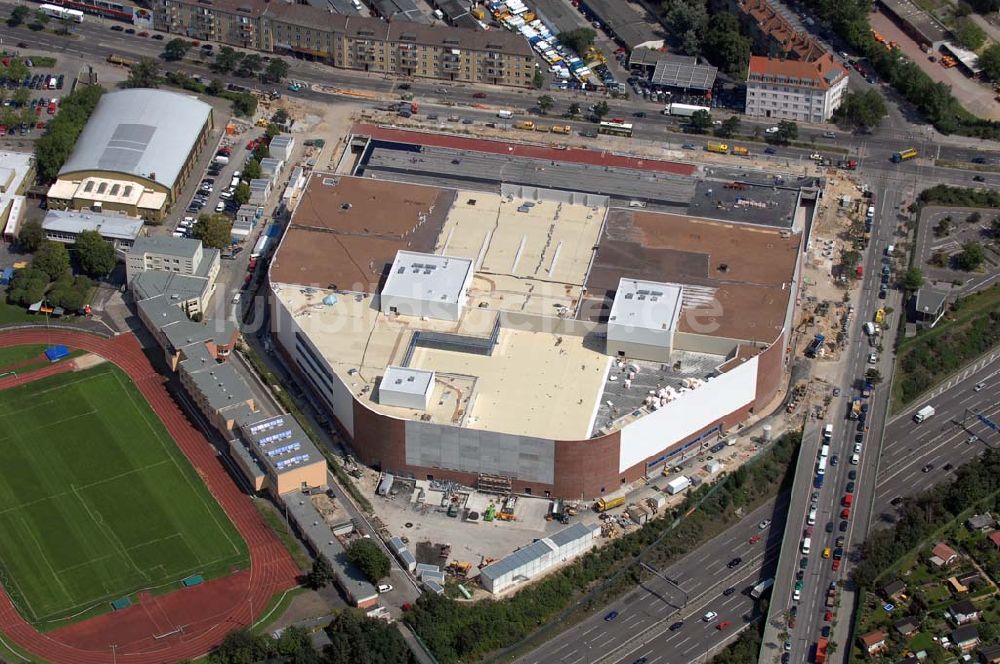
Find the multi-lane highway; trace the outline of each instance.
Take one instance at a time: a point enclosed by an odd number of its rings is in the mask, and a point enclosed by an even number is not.
[[[585,664],[631,662],[645,656],[648,664],[694,661],[727,641],[754,615],[754,602],[744,591],[773,573],[776,549],[787,507],[785,495],[754,510],[725,532],[656,575],[647,574],[647,581],[596,614],[560,634],[520,660],[521,664],[546,663]],[[708,623],[701,618],[707,611],[715,611],[719,616]],[[731,569],[729,564],[738,557],[743,560]],[[763,530],[759,524],[767,519],[772,522]],[[717,629],[724,622],[730,623],[725,629]],[[729,595],[722,594],[729,588],[735,588]],[[679,621],[682,626],[671,629]]]

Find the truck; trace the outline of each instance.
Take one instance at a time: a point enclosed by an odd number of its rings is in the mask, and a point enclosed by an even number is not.
[[[691,482],[689,478],[685,476],[678,476],[668,481],[665,487],[668,494],[675,495],[685,490],[691,486]]]
[[[535,126],[534,122],[530,121],[521,121],[514,124],[515,129],[530,130],[528,131],[534,130]]]
[[[933,416],[936,412],[933,406],[929,405],[925,405],[925,406],[921,408],[914,414],[913,418],[916,423],[921,423],[927,419]]]
[[[572,131],[572,127],[569,125],[556,125],[552,127],[552,132],[558,134],[569,135]]]
[[[663,114],[676,117],[691,117],[698,111],[711,112],[709,107],[695,105],[676,103],[666,104],[663,110]]]
[[[849,414],[849,419],[853,420],[857,420],[861,412],[861,404],[862,402],[860,398],[855,398],[851,403]]]
[[[851,159],[847,160],[843,160],[838,163],[840,167],[846,170],[857,170],[857,160]]]
[[[899,163],[917,157],[919,153],[915,148],[908,148],[901,151],[893,153],[891,157],[892,163]]]
[[[623,505],[625,502],[625,496],[620,496],[618,497],[609,499],[601,498],[596,501],[594,505],[594,511],[602,513],[619,506]]]
[[[827,656],[828,643],[828,639],[824,638],[820,638],[816,644],[815,651],[814,662],[817,664],[825,664]]]
[[[750,596],[754,599],[760,599],[767,590],[774,584],[774,578],[768,578],[755,585],[750,591]]]
[[[749,149],[745,147],[741,146],[734,146],[732,149],[732,154],[740,156],[749,156]]]
[[[808,357],[816,357],[819,351],[822,347],[825,341],[825,336],[821,334],[817,334],[807,348],[804,354]]]
[[[826,595],[825,605],[827,608],[831,608],[835,605],[837,594],[836,583],[832,581]]]
[[[728,144],[722,143],[712,142],[708,142],[706,146],[706,150],[710,152],[718,153],[723,154],[728,154],[729,149]]]
[[[502,110],[497,112],[496,117],[503,119],[509,119],[513,117],[513,113],[508,110]]]

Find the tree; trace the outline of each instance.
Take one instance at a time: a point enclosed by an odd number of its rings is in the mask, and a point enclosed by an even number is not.
[[[798,130],[797,123],[791,121],[783,120],[778,123],[778,130],[776,134],[774,134],[775,139],[778,143],[787,144],[798,139]]]
[[[996,241],[1000,241],[1000,216],[992,218],[990,233],[992,238]]]
[[[184,58],[191,47],[191,43],[185,40],[178,38],[174,38],[166,43],[162,55],[163,58],[168,61],[179,61]]]
[[[29,26],[32,30],[41,31],[49,23],[50,17],[40,9],[36,9],[34,13],[32,22]]]
[[[709,111],[703,110],[698,110],[693,113],[687,125],[688,130],[693,133],[702,134],[706,132],[708,128],[712,126],[712,120]]]
[[[569,106],[566,114],[568,118],[569,117],[574,117],[579,116],[581,112],[581,108],[579,102],[572,102]]]
[[[347,548],[347,558],[361,570],[361,572],[374,584],[389,575],[390,569],[390,560],[374,541],[368,538],[354,540]]]
[[[160,67],[155,59],[143,57],[130,67],[129,75],[127,80],[124,85],[128,88],[157,88],[160,80]]]
[[[96,231],[82,231],[77,237],[74,247],[82,270],[86,274],[93,277],[104,277],[114,269],[117,262],[113,246],[109,243]]]
[[[256,146],[252,152],[252,157],[258,161],[265,159],[270,157],[269,147],[266,143],[262,141]]]
[[[924,278],[921,269],[915,266],[909,268],[905,274],[901,282],[903,289],[910,292],[914,292],[920,289],[924,282]]]
[[[409,664],[414,661],[413,656],[398,630],[384,622],[366,617],[357,609],[346,609],[339,612],[325,629],[331,642],[324,650],[325,661],[329,664],[357,664],[361,662],[375,662],[387,664]]]
[[[697,0],[680,0],[663,3],[664,19],[668,28],[673,34],[682,36],[682,48],[687,55],[698,56],[702,50],[702,34],[705,30],[708,19],[707,7],[705,2]]]
[[[953,32],[960,43],[968,49],[975,51],[982,47],[986,40],[987,35],[970,17],[966,16],[958,19],[955,24]]]
[[[865,374],[867,381],[873,384],[878,384],[882,382],[882,376],[879,370],[875,369],[868,369]]]
[[[995,43],[986,48],[980,56],[979,62],[985,76],[993,81],[1000,81],[1000,43]]]
[[[334,581],[334,572],[328,559],[323,555],[321,555],[313,561],[312,567],[307,576],[307,586],[313,589],[317,590],[328,585]]]
[[[250,159],[245,166],[241,177],[247,181],[260,178],[262,174],[260,163],[257,159]]]
[[[10,27],[17,27],[23,24],[30,14],[31,13],[28,7],[24,5],[18,5],[12,10],[7,22]]]
[[[46,131],[35,143],[35,154],[39,181],[48,182],[54,179],[75,145],[76,140],[103,93],[103,87],[84,85],[63,98],[60,111],[49,124]]]
[[[287,110],[283,108],[278,108],[272,116],[271,122],[280,125],[284,125],[288,123],[290,119],[290,116]]]
[[[883,98],[877,89],[870,89],[860,93],[848,93],[840,107],[836,111],[835,116],[838,121],[846,123],[858,129],[871,129],[878,125],[887,112],[886,106]]]
[[[532,84],[534,88],[538,89],[542,88],[545,80],[541,70],[536,68],[533,77]]]
[[[268,63],[264,73],[265,80],[273,82],[279,83],[286,78],[289,72],[290,68],[286,61],[277,57],[272,57]]]
[[[258,100],[253,94],[242,92],[237,94],[232,98],[234,112],[237,116],[248,117],[253,116],[256,111]]]
[[[271,139],[281,134],[282,132],[281,128],[277,124],[269,123],[265,130],[265,136],[267,139]]]
[[[11,285],[8,292],[8,300],[13,304],[24,306],[29,306],[43,299],[45,292],[50,280],[47,274],[32,264],[31,266],[16,271]]]
[[[22,250],[29,253],[33,253],[38,250],[45,238],[45,234],[40,222],[36,220],[28,220],[22,225],[18,235],[18,241]]]
[[[53,285],[46,298],[51,305],[62,307],[69,311],[78,311],[85,305],[90,291],[93,287],[93,281],[85,276],[78,276],[74,278],[68,270]]]
[[[259,55],[254,53],[244,55],[235,72],[238,76],[250,78],[256,76],[263,66],[263,58]]]
[[[709,61],[727,74],[744,78],[748,67],[751,53],[751,40],[741,35],[738,19],[732,13],[717,13],[708,20],[704,33],[702,52]]]
[[[594,119],[595,117],[598,122],[610,112],[610,108],[606,102],[602,100],[594,104],[592,112]]]
[[[213,95],[218,95],[225,90],[225,84],[219,79],[213,78],[209,83],[206,89],[207,93]]]
[[[579,54],[583,54],[594,42],[597,34],[595,30],[589,27],[580,27],[573,30],[565,31],[559,33],[558,37],[561,43]]]
[[[192,227],[191,236],[202,241],[203,245],[208,248],[223,249],[231,244],[231,238],[232,220],[224,214],[202,214]]]
[[[246,664],[265,660],[270,654],[270,639],[265,635],[256,635],[245,629],[240,629],[229,633],[222,642],[209,656],[209,661],[215,664]]]
[[[240,63],[243,58],[243,54],[228,46],[222,46],[216,53],[212,67],[216,72],[223,73],[227,73],[235,69]]]
[[[722,138],[729,138],[733,136],[738,132],[741,122],[739,117],[734,115],[725,120],[715,131],[715,135]]]
[[[966,218],[966,222],[970,224],[978,224],[982,221],[982,216],[980,212],[976,211],[970,213]]]
[[[955,263],[958,268],[965,271],[974,271],[979,269],[985,260],[985,255],[983,247],[981,243],[974,240],[966,241],[962,246],[962,251],[954,257]]]
[[[56,241],[44,240],[35,255],[32,265],[40,270],[49,276],[50,280],[55,280],[69,269],[70,265],[69,255],[65,245]]]
[[[546,115],[552,108],[555,104],[554,100],[551,96],[547,95],[543,95],[538,98],[537,102],[542,115]]]
[[[13,103],[20,107],[25,106],[29,101],[31,94],[28,88],[20,87],[13,92],[12,99]]]
[[[241,206],[247,203],[251,196],[251,191],[247,181],[240,181],[233,194],[233,199],[237,205]]]

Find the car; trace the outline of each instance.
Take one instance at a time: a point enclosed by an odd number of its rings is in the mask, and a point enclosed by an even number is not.
[[[749,540],[749,544],[753,545],[761,541],[762,537],[761,535],[753,535]]]
[[[773,155],[777,153],[777,150],[773,147],[769,146],[764,149],[764,153],[769,155]]]
[[[742,559],[741,557],[737,557],[728,562],[730,563],[726,566],[730,569],[734,568],[738,566],[742,563]]]
[[[860,454],[863,448],[862,444],[857,442],[854,446],[853,450],[855,454]]]
[[[842,532],[846,532],[849,526],[849,522],[845,520],[840,522],[839,527],[839,531]]]
[[[646,664],[647,662],[648,661],[646,657],[640,657],[632,664]]]
[[[844,519],[848,519],[850,516],[850,508],[846,507],[844,508],[843,508],[840,514],[840,518]]]
[[[942,469],[947,472],[952,470],[954,468],[953,464],[949,463],[946,463],[943,467]]]
[[[722,621],[716,625],[716,629],[721,631],[726,629],[730,627],[732,622],[728,621]]]
[[[151,38],[154,40],[163,40],[164,36],[162,34],[156,33],[158,34],[153,34]]]
[[[728,596],[732,595],[736,591],[735,587],[729,587],[724,590],[723,595],[724,596]]]
[[[703,621],[708,622],[715,620],[718,616],[717,612],[713,611],[708,611],[702,617]]]
[[[696,150],[697,146],[694,144],[688,143],[686,143],[682,145],[682,149],[689,150]]]
[[[823,137],[826,138],[836,138],[836,133],[832,131],[826,131],[824,132],[823,133]]]
[[[973,389],[974,392],[978,392],[985,388],[986,383],[984,382],[980,382],[975,385]]]
[[[803,531],[803,537],[812,537],[813,533],[813,527],[811,526],[807,526]]]
[[[237,291],[232,298],[231,302],[234,304],[238,304],[240,302],[241,298],[241,292]]]
[[[828,559],[831,557],[832,553],[832,549],[829,547],[825,547],[822,552],[822,556],[824,559]]]
[[[860,457],[858,453],[854,453],[851,458],[850,461],[851,465],[858,465],[860,460]]]
[[[856,470],[850,470],[848,474],[848,479],[854,482],[857,478],[857,474]]]
[[[903,500],[903,496],[897,496],[891,500],[890,503],[893,507],[897,507],[902,504]]]
[[[781,660],[781,664],[789,664],[790,662],[790,653],[786,653],[788,652],[782,654]]]
[[[839,535],[835,541],[835,547],[843,547],[845,544],[845,537]]]
[[[986,158],[982,157],[976,157],[972,159],[971,158],[971,163],[978,164],[986,164],[987,162]]]
[[[930,463],[929,463],[925,465],[921,469],[923,473],[927,473],[934,469],[934,465]]]
[[[764,519],[766,520],[762,520],[758,525],[758,528],[761,530],[768,528],[772,521],[768,519]]]
[[[777,126],[771,126],[765,130],[766,135],[767,134],[775,134],[779,132],[780,128]]]
[[[972,178],[974,182],[985,182],[985,177],[981,175],[977,175]]]
[[[113,31],[120,32],[124,31],[125,29],[123,26],[119,25],[112,25],[110,29]]]
[[[839,560],[843,558],[843,548],[839,546],[833,549],[832,555],[835,560]]]
[[[862,443],[864,438],[864,432],[860,432],[855,435],[855,442],[858,443]]]
[[[804,570],[800,569],[796,571],[796,579],[800,581],[804,579]]]
[[[831,561],[831,570],[835,572],[839,571],[840,566],[841,564],[841,560],[836,560],[836,559]]]
[[[227,204],[223,201],[219,201],[215,207],[215,212],[218,213],[222,213],[225,209]]]
[[[474,94],[473,93],[473,98],[478,99],[484,99],[488,97],[487,93],[483,92],[478,92]]]
[[[973,434],[968,437],[965,442],[968,444],[973,444],[979,441],[978,435]]]
[[[639,118],[643,118],[647,117],[647,116],[646,112],[642,111],[637,112],[633,113],[633,117]]]
[[[845,486],[845,491],[849,494],[853,494],[855,490],[855,482],[851,481],[849,481]]]
[[[401,83],[397,86],[399,90],[403,90],[405,91],[410,89],[411,85],[408,83],[403,82],[405,83]]]
[[[474,120],[469,118],[463,118],[462,120],[462,124],[471,125],[469,124],[474,124]]]
[[[150,36],[150,33],[147,31],[142,31],[136,34],[140,37],[146,38]]]
[[[802,557],[800,560],[799,565],[800,569],[804,569],[807,568],[808,564],[808,557]]]
[[[801,589],[796,587],[793,591],[792,596],[792,601],[796,602],[800,601],[801,597]]]
[[[878,358],[878,356],[876,352],[871,352],[868,357],[868,363],[871,364],[877,364]]]
[[[826,524],[825,531],[828,533],[832,533],[834,530],[834,523],[831,521]]]
[[[669,626],[670,631],[675,631],[683,627],[684,623],[683,621],[678,621],[673,623]]]
[[[839,457],[838,455],[835,455],[831,456],[830,461],[831,466],[837,466],[839,462]]]
[[[792,644],[790,640],[786,640],[783,645],[784,651],[789,652],[792,648]]]
[[[613,621],[614,619],[618,617],[619,613],[614,610],[609,612],[609,613],[605,615],[604,620],[607,622]]]
[[[887,290],[884,288],[880,288],[878,295],[878,298],[883,300],[887,299]]]
[[[812,153],[809,158],[813,160],[820,160],[822,159],[822,155],[818,153]]]
[[[132,28],[126,28],[125,31],[125,33],[131,35],[133,35],[137,32]]]

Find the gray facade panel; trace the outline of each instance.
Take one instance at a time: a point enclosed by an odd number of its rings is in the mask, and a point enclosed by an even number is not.
[[[554,441],[546,439],[455,427],[416,421],[407,421],[405,425],[406,437],[406,461],[407,465],[454,470],[472,473],[483,473],[501,475],[525,481],[549,484],[554,483]]]

